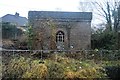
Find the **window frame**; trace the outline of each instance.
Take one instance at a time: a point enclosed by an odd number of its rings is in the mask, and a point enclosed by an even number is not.
[[[58,31],[56,35],[56,42],[64,42],[64,32],[62,31]]]

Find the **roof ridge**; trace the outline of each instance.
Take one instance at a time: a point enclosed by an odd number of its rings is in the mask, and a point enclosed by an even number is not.
[[[28,14],[28,19],[40,19],[49,18],[58,19],[63,18],[68,19],[72,19],[85,20],[91,20],[92,18],[92,12],[63,12],[49,11],[29,11]]]

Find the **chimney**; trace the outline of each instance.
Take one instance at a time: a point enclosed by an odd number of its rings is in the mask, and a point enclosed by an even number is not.
[[[19,17],[19,13],[16,12],[15,15],[17,17]]]

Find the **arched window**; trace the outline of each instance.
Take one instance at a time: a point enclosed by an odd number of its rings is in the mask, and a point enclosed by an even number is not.
[[[60,31],[58,31],[56,35],[56,42],[64,42],[64,32]]]

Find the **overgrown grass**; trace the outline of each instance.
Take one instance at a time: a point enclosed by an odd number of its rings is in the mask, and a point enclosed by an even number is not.
[[[94,80],[96,78],[103,78],[107,77],[106,73],[105,72],[104,65],[101,63],[98,64],[93,61],[94,60],[89,60],[83,61],[76,59],[68,57],[65,57],[61,55],[55,54],[57,55],[52,55],[48,58],[43,60],[37,59],[28,58],[20,56],[21,57],[16,57],[13,59],[11,59],[9,63],[5,67],[3,64],[3,78],[30,78],[28,79],[35,78],[46,79],[50,78],[49,79],[53,80],[57,78],[62,79],[73,79],[71,80],[83,78],[89,80]]]

